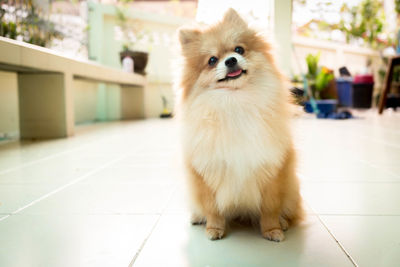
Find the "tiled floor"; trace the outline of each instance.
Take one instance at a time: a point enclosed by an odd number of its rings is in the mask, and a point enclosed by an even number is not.
[[[300,156],[299,172],[302,182],[302,193],[308,207],[307,220],[301,225],[288,231],[286,240],[280,244],[263,240],[256,229],[232,224],[225,239],[212,242],[205,238],[203,226],[191,226],[189,222],[179,154],[179,135],[176,123],[172,120],[154,120],[81,126],[74,138],[41,142],[14,142],[0,145],[0,266],[175,266],[353,266],[399,266],[400,258],[400,113],[386,113],[382,118],[369,111],[362,114],[360,119],[344,121],[318,120],[308,117],[295,119],[296,141]]]

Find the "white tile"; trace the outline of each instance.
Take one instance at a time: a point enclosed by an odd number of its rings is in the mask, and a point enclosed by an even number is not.
[[[11,213],[27,205],[33,201],[50,192],[59,187],[54,184],[0,184],[0,213]]]
[[[0,184],[49,184],[53,183],[58,184],[67,182],[85,174],[92,170],[99,168],[117,158],[115,155],[100,155],[84,153],[76,154],[73,153],[42,161],[35,164],[16,169],[16,170],[0,175]]]
[[[392,173],[390,174],[395,175],[399,177],[400,177],[400,159],[398,162],[394,163],[393,162],[391,163],[383,162],[379,163],[375,163],[374,166],[379,169],[385,172]]]
[[[333,233],[346,250],[354,259],[359,266],[373,267],[377,266],[384,267],[392,267],[399,266],[400,258],[400,227],[400,216],[322,216],[322,219]]]
[[[39,162],[45,159],[51,158],[82,150],[88,145],[95,140],[96,135],[91,138],[81,135],[80,138],[60,139],[54,139],[35,141],[25,141],[12,142],[0,145],[0,174],[10,169],[14,169],[22,166],[29,165],[35,162]]]
[[[136,183],[85,183],[81,184],[80,183],[71,186],[44,200],[29,208],[25,212],[31,214],[125,214],[159,214],[164,210],[167,203],[170,198],[175,187],[174,185],[164,185]]]
[[[323,182],[321,181],[340,182],[400,182],[400,175],[397,175],[376,165],[369,164],[368,162],[361,162],[360,160],[350,159],[343,160],[340,158],[323,160],[319,159],[305,158],[299,162],[298,173],[303,181],[316,181]]]
[[[0,175],[0,213],[4,212],[9,213],[13,212],[25,206],[47,194],[59,189],[65,185],[89,175],[106,164],[108,164],[113,157],[90,155],[83,155],[74,157],[70,155],[65,155],[60,158],[54,158],[21,168],[11,172]]]
[[[352,266],[351,262],[338,246],[334,240],[314,216],[310,216],[308,221],[304,225],[288,230],[285,241],[279,243],[271,242],[262,238],[258,230],[251,227],[233,225],[224,239],[216,241],[208,240],[204,232],[204,226],[191,226],[188,217],[184,215],[163,215],[159,222],[133,265],[137,267],[146,266],[189,266]]]
[[[181,183],[176,189],[173,193],[168,203],[164,212],[167,214],[177,214],[186,215],[190,214],[190,199],[188,193],[188,191],[185,185]]]
[[[157,220],[157,216],[122,215],[34,215],[20,214],[12,216],[0,222],[0,245],[1,249],[0,266],[16,267],[25,266],[52,266],[67,267],[74,266],[81,267],[94,266],[98,267],[121,266],[128,266]]]
[[[309,205],[314,209],[317,214],[343,214],[366,215],[400,215],[400,183],[353,183],[349,182],[337,183],[326,182],[318,183],[302,183],[302,195]]]
[[[102,170],[89,179],[85,179],[81,184],[88,183],[93,183],[97,184],[102,183],[113,183],[111,184],[120,183],[124,184],[129,183],[150,184],[161,185],[174,185],[181,180],[181,175],[174,169],[167,167],[157,167],[153,168],[148,166],[139,165],[135,166],[121,166],[120,164],[116,164]]]
[[[302,179],[302,194],[311,208],[306,208],[309,218],[305,225],[289,230],[285,242],[278,244],[263,240],[258,231],[251,228],[232,225],[225,240],[211,242],[205,236],[203,226],[191,226],[184,182],[179,134],[176,122],[172,120],[153,120],[86,125],[78,127],[74,138],[35,142],[17,142],[0,145],[0,235],[0,250],[8,252],[0,259],[0,266],[128,266],[160,214],[164,214],[136,260],[133,266],[351,266],[351,262],[312,212],[329,215],[323,217],[326,224],[360,266],[394,266],[398,261],[398,216],[371,216],[376,215],[400,215],[399,197],[400,187],[400,151],[396,148],[400,143],[400,116],[362,116],[366,119],[340,121],[305,118],[296,119],[296,145],[299,155],[299,169]],[[97,168],[99,171],[49,197],[42,200],[12,216],[4,218],[10,213]],[[107,167],[108,162],[121,157],[118,161]]]

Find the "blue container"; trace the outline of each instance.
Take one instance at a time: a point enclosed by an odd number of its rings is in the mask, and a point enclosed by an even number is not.
[[[336,80],[337,89],[339,104],[341,106],[348,107],[352,107],[353,105],[353,95],[352,80],[350,79],[339,78],[337,79]]]
[[[317,105],[317,107],[320,113],[325,114],[327,114],[335,112],[337,107],[338,101],[334,99],[328,99],[326,100],[315,100]],[[305,103],[305,111],[309,113],[313,113],[313,110],[310,102],[308,101],[306,102]]]

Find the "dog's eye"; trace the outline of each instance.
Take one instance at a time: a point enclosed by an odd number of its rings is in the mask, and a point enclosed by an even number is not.
[[[213,57],[210,58],[208,62],[209,65],[211,66],[215,65],[218,60],[218,58],[217,58],[213,56]]]
[[[239,46],[235,48],[235,52],[242,55],[243,53],[244,55],[244,48],[240,46]]]

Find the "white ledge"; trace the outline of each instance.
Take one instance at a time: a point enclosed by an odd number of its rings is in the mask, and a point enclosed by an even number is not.
[[[58,52],[45,48],[23,42],[0,37],[0,64],[7,65],[14,68],[18,71],[32,71],[55,72],[69,74],[77,78],[89,79],[109,83],[143,86],[145,85],[145,76],[137,74],[125,72],[121,70],[103,66],[95,62],[87,61],[79,59],[74,59],[65,56]],[[4,69],[5,67],[0,66],[0,69]]]

